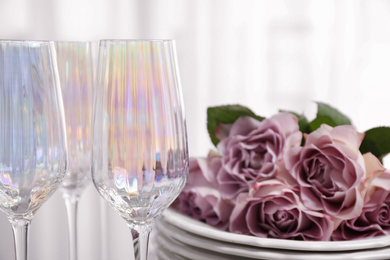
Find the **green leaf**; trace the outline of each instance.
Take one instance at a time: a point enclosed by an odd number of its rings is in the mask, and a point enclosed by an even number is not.
[[[336,126],[335,122],[330,118],[326,116],[317,116],[314,120],[309,123],[310,128],[311,132],[314,131],[319,128],[322,124],[326,124],[332,126],[332,127]]]
[[[299,114],[291,111],[281,110],[279,111],[282,112],[286,112],[290,113],[294,115],[298,118],[298,122],[299,128],[302,133],[310,133],[310,127],[309,123],[307,119],[303,114]]]
[[[308,121],[306,117],[302,115],[298,117],[298,122],[300,130],[303,133],[310,133],[310,126]]]
[[[336,109],[326,104],[321,102],[317,102],[318,107],[317,116],[313,121],[309,123],[312,132],[313,131],[314,131],[322,125],[320,124],[327,124],[333,127],[340,125],[350,125],[352,124],[350,119]]]
[[[373,154],[382,162],[383,158],[389,153],[390,153],[390,127],[378,127],[367,130],[365,133],[365,136],[361,144],[360,149],[361,153],[363,154],[369,152]]]
[[[257,120],[261,121],[265,118],[258,116],[248,108],[240,105],[226,105],[224,106],[209,107],[207,110],[207,127],[212,143],[216,146],[220,140],[216,136],[215,131],[219,124],[233,124],[239,117],[244,116],[249,116]]]
[[[318,117],[328,117],[333,121],[335,125],[332,126],[345,125],[350,125],[352,124],[350,119],[346,116],[340,112],[336,109],[326,104],[321,102],[317,102],[318,107],[317,116]]]

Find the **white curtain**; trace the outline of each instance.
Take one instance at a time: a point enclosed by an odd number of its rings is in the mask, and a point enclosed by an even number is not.
[[[389,106],[390,72],[390,2],[386,0],[208,0],[64,0],[0,0],[0,39],[97,40],[103,38],[170,38],[176,40],[187,119],[190,156],[205,156],[212,146],[206,129],[206,107],[227,104],[241,104],[249,107],[258,114],[268,117],[282,108],[304,113],[310,118],[315,114],[315,101],[327,102],[349,116],[361,132],[378,125],[390,125]],[[84,193],[79,204],[79,256],[81,260],[131,259],[131,236],[126,224],[100,197],[91,184]],[[66,260],[68,247],[65,208],[61,195],[58,191],[35,215],[30,230],[30,260]],[[14,259],[13,239],[10,225],[5,215],[0,214],[0,259]]]

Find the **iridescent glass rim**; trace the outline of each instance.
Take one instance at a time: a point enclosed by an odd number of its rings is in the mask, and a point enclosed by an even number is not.
[[[52,42],[57,43],[69,43],[76,44],[91,43],[99,42],[99,40],[84,40],[86,41],[80,40],[81,41],[75,40],[55,40]]]
[[[31,43],[35,43],[46,44],[54,42],[55,41],[49,40],[20,40],[4,39],[0,39],[0,43],[27,43],[27,44]]]
[[[172,39],[101,39],[100,42],[173,42],[176,40]]]

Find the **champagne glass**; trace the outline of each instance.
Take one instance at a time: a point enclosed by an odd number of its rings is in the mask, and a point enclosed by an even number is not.
[[[101,40],[100,45],[93,125],[92,179],[99,193],[126,221],[131,230],[135,255],[136,259],[147,259],[149,236],[155,219],[174,201],[184,186],[188,173],[188,150],[185,117],[176,59],[174,42],[170,40]]]
[[[16,260],[26,260],[28,252],[27,239],[29,226],[34,214],[47,199],[57,190],[66,173],[67,167],[67,147],[63,106],[56,61],[56,54],[53,42],[37,41],[0,41],[0,210],[6,214],[13,228]]]
[[[55,42],[57,54],[57,61],[64,105],[66,124],[66,131],[68,143],[68,147],[69,165],[67,174],[62,184],[61,188],[67,211],[69,235],[69,260],[77,260],[77,207],[79,199],[90,179],[91,158],[91,134],[92,112],[93,68],[94,46],[94,42]]]

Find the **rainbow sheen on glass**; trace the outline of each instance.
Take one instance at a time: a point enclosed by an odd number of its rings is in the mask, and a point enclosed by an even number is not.
[[[91,135],[93,90],[94,86],[93,42],[55,42],[57,54],[57,60],[63,98],[66,122],[66,130],[68,142],[69,160],[69,170],[62,184],[63,189],[74,190],[80,194],[90,178],[91,158]]]
[[[62,99],[58,76],[54,46],[52,42],[28,41],[0,41],[0,210],[6,213],[9,219],[31,219],[36,210],[50,197],[59,186],[65,175],[67,167],[67,150]]]
[[[171,204],[181,191],[185,183],[188,172],[188,151],[185,118],[174,45],[173,41],[167,40],[146,41],[140,40],[130,41],[108,40],[100,42],[100,49],[95,106],[93,153],[93,166],[92,171],[94,183],[99,192],[120,214],[128,223],[133,228],[139,225],[149,225]]]

